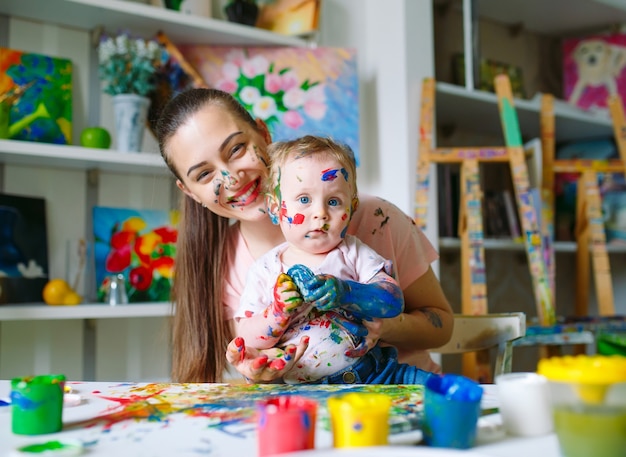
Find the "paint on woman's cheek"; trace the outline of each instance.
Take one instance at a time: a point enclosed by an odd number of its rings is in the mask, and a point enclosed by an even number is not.
[[[214,184],[214,194],[216,198],[215,197],[214,203],[218,203],[218,201],[220,190],[222,185],[222,181],[220,180],[216,180]]]
[[[222,169],[221,174],[225,181],[226,180],[229,186],[235,185],[237,183],[237,179],[232,176],[229,171],[225,170],[223,170]]]

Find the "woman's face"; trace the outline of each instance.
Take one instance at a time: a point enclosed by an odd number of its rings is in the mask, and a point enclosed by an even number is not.
[[[268,175],[266,149],[270,136],[263,124],[261,134],[247,123],[238,120],[227,111],[218,106],[207,106],[196,113],[173,135],[169,142],[167,151],[182,180],[177,181],[177,186],[186,194],[215,213],[224,217],[245,220],[258,220],[265,216],[265,197],[261,189]]]

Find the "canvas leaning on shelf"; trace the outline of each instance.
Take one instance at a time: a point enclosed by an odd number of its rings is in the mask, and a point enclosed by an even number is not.
[[[607,34],[567,39],[563,41],[563,56],[564,98],[571,104],[587,110],[594,110],[608,113],[608,96],[613,95],[620,95],[623,102],[626,96],[626,34]]]
[[[119,274],[124,275],[129,302],[169,301],[176,249],[178,216],[178,211],[151,210],[103,207],[93,207],[93,216],[95,264],[97,291],[98,300],[103,302],[108,276]]]
[[[255,26],[261,28],[266,29],[281,34],[302,36],[311,34],[317,31],[319,27],[319,20],[321,0],[258,0],[259,9],[259,13]]]
[[[68,59],[55,57],[0,47],[0,95],[23,88],[21,95],[10,104],[8,139],[32,141],[61,144],[72,144],[72,62]]]
[[[44,199],[24,196],[0,194],[0,304],[15,303],[42,302],[42,290],[48,279],[48,263],[46,217],[46,207]]]

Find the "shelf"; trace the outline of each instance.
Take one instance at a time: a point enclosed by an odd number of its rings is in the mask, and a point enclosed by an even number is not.
[[[170,173],[160,154],[143,152],[139,153],[131,153],[83,147],[12,140],[0,140],[0,162],[7,164],[12,164],[58,168],[68,168],[84,170],[95,169],[109,172],[156,175],[169,175]]]
[[[30,320],[73,319],[131,318],[142,317],[166,317],[172,315],[172,305],[166,302],[136,303],[120,306],[111,306],[99,303],[93,304],[84,304],[73,306],[51,306],[41,303],[13,305],[0,305],[0,321]]]
[[[147,37],[153,36],[160,29],[175,43],[200,43],[218,45],[254,45],[307,46],[307,40],[278,34],[261,29],[222,20],[189,15],[146,4],[117,0],[1,0],[0,5],[0,13],[16,17],[88,30],[103,26],[105,30],[112,32],[123,30],[130,30],[135,34]]]
[[[503,136],[499,114],[497,97],[494,93],[477,90],[469,90],[461,86],[439,82],[436,85],[436,106],[437,124],[441,126],[449,126],[486,134]],[[573,106],[563,101],[555,100],[554,108],[555,114],[555,130],[557,142],[589,139],[594,138],[612,137],[613,133],[612,123],[610,117],[599,114],[595,115]],[[531,100],[514,99],[514,103],[518,116],[521,131],[526,141],[539,136],[540,132],[540,97],[536,96]]]
[[[480,16],[500,23],[512,25],[522,24],[525,28],[534,32],[550,36],[563,36],[584,33],[590,31],[606,30],[607,25],[618,24],[626,22],[626,2],[622,0],[525,0],[522,1],[479,0],[478,4]]]
[[[511,239],[484,239],[484,246],[485,250],[500,251],[525,251],[525,247],[521,242],[517,242]],[[443,237],[439,239],[439,246],[441,251],[454,251],[460,249],[460,238]],[[576,242],[560,241],[555,241],[554,248],[556,253],[575,253],[577,249]],[[626,245],[618,244],[607,244],[607,251],[609,254],[614,253],[626,253]]]

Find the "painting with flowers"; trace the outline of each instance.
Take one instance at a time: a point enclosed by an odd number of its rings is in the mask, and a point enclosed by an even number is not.
[[[347,48],[259,47],[233,47],[202,45],[180,45],[179,49],[188,61],[200,73],[207,85],[230,93],[243,104],[254,117],[261,119],[267,124],[274,140],[289,140],[308,134],[329,136],[350,146],[358,159],[359,145],[359,116],[357,67],[355,51]]]
[[[98,300],[103,302],[108,278],[119,273],[124,275],[129,302],[169,301],[173,274],[177,235],[178,211],[170,211],[103,207],[94,207],[93,212],[95,268]]]

